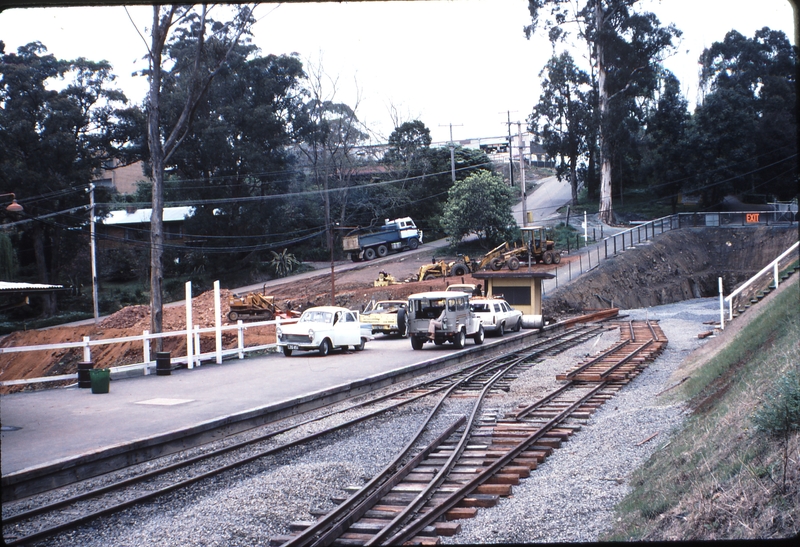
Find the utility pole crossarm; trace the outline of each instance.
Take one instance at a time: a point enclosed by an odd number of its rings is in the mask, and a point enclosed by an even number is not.
[[[451,160],[451,174],[452,182],[455,183],[456,181],[455,169],[454,154],[455,144],[453,138],[453,134],[452,129],[454,124],[450,123],[449,125],[450,131],[450,139],[449,144]],[[456,126],[463,126],[463,124],[456,124]],[[440,128],[441,127],[445,126],[440,124]]]

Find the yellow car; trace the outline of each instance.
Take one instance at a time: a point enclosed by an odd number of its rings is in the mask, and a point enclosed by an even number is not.
[[[405,338],[408,334],[408,325],[407,302],[400,300],[386,300],[384,301],[371,301],[361,314],[361,322],[372,326],[372,334],[381,333],[388,335],[395,334]]]

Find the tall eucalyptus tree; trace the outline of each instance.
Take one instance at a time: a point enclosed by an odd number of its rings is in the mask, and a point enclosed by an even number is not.
[[[163,192],[164,171],[166,162],[189,133],[193,117],[203,95],[214,78],[226,63],[230,52],[253,23],[252,6],[236,6],[233,19],[227,23],[219,23],[209,18],[209,6],[204,4],[198,9],[190,5],[153,6],[153,17],[148,58],[149,93],[147,97],[149,158],[151,169],[152,191],[150,285],[151,333],[162,333],[163,315]],[[191,65],[168,68],[164,67],[165,46],[173,28],[180,24],[188,25],[188,31],[195,40],[193,60]],[[165,132],[161,122],[161,100],[163,79],[171,77],[185,79],[188,83],[185,87],[185,102],[173,127]],[[162,348],[161,338],[157,338],[156,349]],[[209,32],[213,33],[213,39],[208,44]]]
[[[575,4],[558,0],[528,0],[531,25],[525,27],[526,36],[530,37],[543,19],[552,44],[562,40],[569,34],[564,28],[570,25],[577,27],[578,35],[589,44],[593,79],[596,86],[599,127],[597,132],[601,181],[599,211],[601,219],[610,223],[614,217],[612,202],[612,154],[610,136],[610,106],[612,101],[620,101],[625,98],[648,95],[656,84],[661,61],[673,48],[672,40],[682,33],[672,25],[663,28],[654,14],[634,11],[637,0],[582,0]],[[549,18],[544,12],[549,7]]]

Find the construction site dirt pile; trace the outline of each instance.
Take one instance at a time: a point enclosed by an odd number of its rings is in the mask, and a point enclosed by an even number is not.
[[[717,276],[723,276],[727,292],[754,274],[797,240],[796,228],[760,228],[712,230],[692,229],[675,230],[603,262],[573,282],[544,294],[543,312],[549,319],[562,319],[589,310],[613,307],[631,309],[655,306],[703,296],[717,296]],[[400,253],[387,262],[364,263],[358,269],[336,272],[332,282],[330,272],[320,269],[319,274],[307,279],[291,279],[268,290],[283,309],[301,310],[313,306],[331,304],[331,293],[335,294],[335,305],[361,310],[371,300],[405,299],[413,293],[444,289],[451,283],[481,283],[470,275],[376,287],[372,284],[383,270],[398,280],[413,280],[421,264],[431,260],[431,256]],[[95,324],[15,332],[0,340],[0,347],[29,346],[81,341],[87,335],[93,340],[142,335],[150,326],[149,306],[126,307]],[[0,381],[75,373],[84,356],[81,348],[0,354]],[[143,362],[142,342],[126,342],[92,347],[92,361],[97,369]],[[192,323],[204,328],[215,326],[214,296],[211,290],[192,299]],[[164,307],[163,332],[186,330],[186,309],[181,303]],[[249,327],[246,332],[247,346],[273,343],[275,328],[271,326]],[[186,336],[165,337],[162,349],[177,356],[186,354]],[[213,352],[215,347],[214,333],[201,335],[201,352]],[[223,332],[223,348],[234,348],[237,342],[237,331]],[[227,325],[229,289],[221,291],[221,316]],[[0,387],[0,393],[42,388],[38,385]],[[579,254],[563,256],[560,266],[579,261]],[[538,266],[546,271],[555,266]]]

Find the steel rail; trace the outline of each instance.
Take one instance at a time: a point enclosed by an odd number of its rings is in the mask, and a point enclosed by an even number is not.
[[[316,422],[347,412],[372,405],[455,377],[481,365],[481,362],[469,365],[458,371],[446,373],[431,379],[422,381],[347,407],[328,412],[250,439],[243,440],[151,471],[101,487],[3,518],[3,526],[18,522],[91,498],[177,470],[266,440]],[[375,412],[384,412],[415,401],[447,388],[447,385],[436,388],[430,387],[431,391],[417,395],[390,406],[383,408]]]
[[[296,536],[284,543],[282,547],[304,547],[310,545],[327,545],[346,530],[350,525],[362,516],[383,496],[410,472],[416,464],[411,462],[421,461],[421,453],[389,478],[388,474],[393,472],[407,456],[446,400],[462,384],[472,380],[476,376],[483,374],[486,370],[478,370],[468,377],[450,387],[443,395],[410,441],[397,457],[363,487],[352,495],[343,503]],[[505,366],[495,376],[510,367]],[[492,362],[487,367],[496,365]]]
[[[616,363],[610,367],[600,373],[600,377],[604,379],[616,371],[622,366],[626,364],[634,357],[643,351],[654,343],[654,340],[649,340],[642,345],[625,356]]]
[[[321,415],[248,440],[242,441],[124,480],[2,519],[3,527],[64,507],[142,482],[158,476],[265,440],[337,414],[371,405],[428,386],[429,390],[324,430],[238,460],[110,506],[37,531],[26,536],[7,540],[6,545],[17,545],[38,540],[106,515],[111,514],[237,467],[258,459],[316,439],[328,434],[356,424],[391,410],[445,390],[454,390],[476,376],[484,374],[489,366],[500,367],[495,363],[502,357],[497,357],[484,362],[466,366],[458,371],[445,374],[342,409]],[[583,329],[577,328],[560,334],[554,344],[550,338],[535,345],[543,345],[547,347],[528,352],[524,356],[515,361],[515,365],[533,356],[577,340],[587,333],[581,332],[573,338],[565,338]],[[437,383],[466,375],[450,385],[432,387]],[[479,371],[470,373],[474,368]]]
[[[602,382],[593,388],[533,433],[527,437],[459,489],[452,493],[435,507],[421,515],[418,519],[407,525],[382,544],[389,545],[401,545],[410,540],[423,529],[438,519],[484,482],[516,458],[530,446],[566,419],[571,414],[598,392],[606,387],[606,382]]]
[[[577,368],[564,374],[564,377],[568,380],[581,373],[628,345],[632,343],[631,340],[623,340],[597,356],[591,359]]]
[[[463,434],[456,445],[451,455],[424,489],[393,519],[369,540],[363,545],[368,546],[379,544],[387,538],[391,532],[408,519],[411,515],[416,513],[428,500],[445,479],[457,462],[467,445],[471,437],[470,433],[477,417],[478,410],[482,407],[483,402],[496,382],[522,361],[509,364],[505,370],[499,370],[486,384],[475,404]]]
[[[38,540],[106,515],[111,514],[178,489],[182,488],[256,460],[305,443],[351,426],[444,390],[452,390],[474,375],[482,374],[485,370],[479,370],[449,386],[445,385],[433,388],[428,391],[352,419],[337,425],[237,460],[227,464],[107,507],[37,531],[26,536],[6,541],[6,546],[18,545]],[[12,523],[21,521],[44,512],[50,512],[56,509],[150,479],[167,471],[156,470],[125,480],[45,506],[45,510],[35,509],[24,513],[25,518],[19,518],[23,513],[3,519],[3,527]],[[416,390],[421,386],[438,382],[448,378],[446,374],[435,379],[419,383],[412,387]],[[192,464],[213,457],[209,455],[200,455],[190,459]],[[374,400],[351,406],[341,412],[369,404],[374,404]],[[483,363],[483,367],[496,366],[495,361],[499,358],[495,358]],[[283,431],[271,433],[263,437],[268,438],[295,428],[298,424]],[[218,450],[214,457],[229,451],[228,446]],[[177,463],[167,467],[176,469],[189,464]],[[450,377],[464,375],[463,369],[450,374]],[[304,425],[323,418],[319,417],[305,421]],[[412,388],[405,388],[396,391],[402,393],[409,392]],[[238,448],[252,443],[244,440]],[[480,363],[466,368],[482,367]],[[391,397],[381,396],[379,401]],[[330,417],[334,412],[323,417]]]

